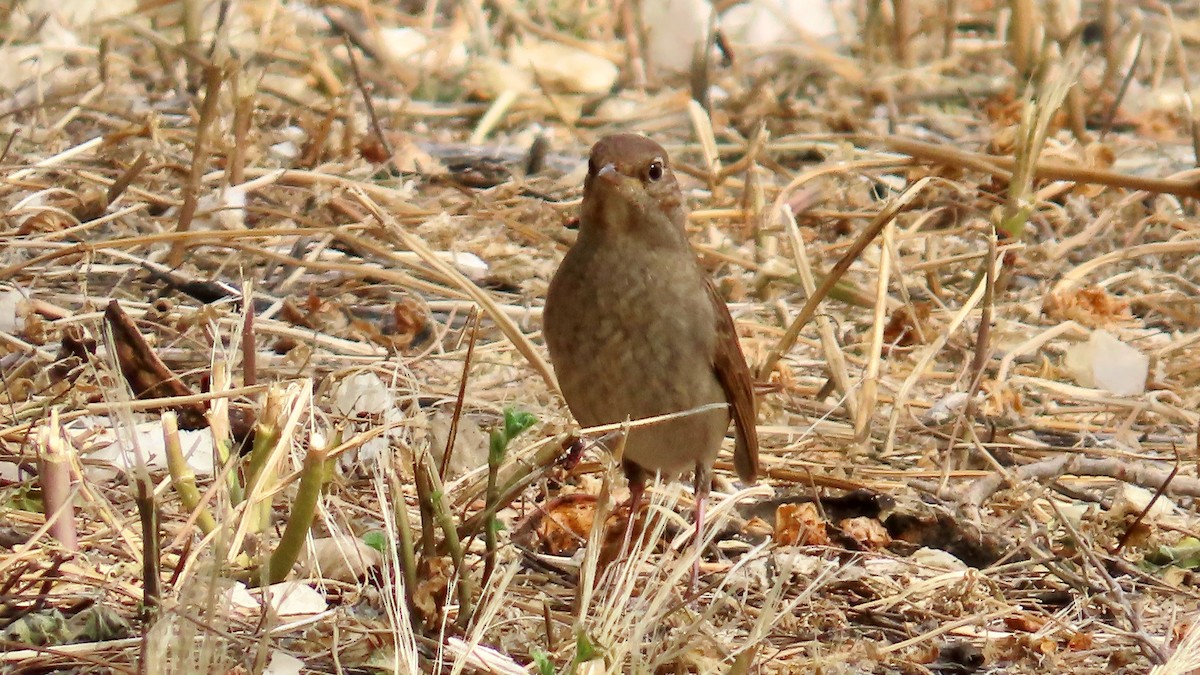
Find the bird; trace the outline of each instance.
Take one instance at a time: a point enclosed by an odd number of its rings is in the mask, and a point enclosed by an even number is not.
[[[578,235],[551,279],[544,306],[544,337],[563,398],[579,425],[590,427],[686,411],[710,404],[726,404],[706,411],[629,429],[620,461],[630,489],[630,517],[624,534],[626,550],[649,475],[673,480],[692,470],[695,481],[695,557],[690,584],[694,590],[698,578],[704,516],[715,460],[732,420],[735,429],[734,466],[741,481],[753,485],[759,472],[755,403],[751,376],[730,312],[690,245],[686,234],[687,207],[667,153],[658,143],[640,134],[623,133],[602,137],[591,149],[578,222]]]

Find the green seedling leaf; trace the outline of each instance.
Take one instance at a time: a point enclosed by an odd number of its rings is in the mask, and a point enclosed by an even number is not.
[[[1147,559],[1151,562],[1161,565],[1170,565],[1191,570],[1200,568],[1200,539],[1193,537],[1187,537],[1179,542],[1174,546],[1160,546],[1157,552],[1153,555],[1148,555]]]
[[[488,522],[488,526],[493,534],[497,534],[502,531],[506,530],[504,523],[497,518],[493,517]]]
[[[0,638],[7,641],[27,645],[60,645],[69,643],[70,633],[66,618],[58,609],[50,609],[42,611],[30,613],[12,622],[0,632]]]
[[[555,675],[555,670],[554,665],[547,654],[539,649],[535,648],[531,654],[532,659],[537,665],[539,675]]]
[[[6,501],[6,506],[17,510],[26,511],[36,513],[44,513],[44,507],[40,488],[26,484],[19,487],[11,493]]]
[[[381,531],[372,531],[364,534],[362,538],[363,542],[370,547],[382,553],[386,550],[387,542],[386,535]]]
[[[535,424],[538,418],[530,413],[513,408],[506,408],[504,412],[504,423],[502,429],[494,430],[489,434],[489,463],[496,465],[502,461],[508,446],[515,438]]]
[[[75,643],[85,642],[89,643],[120,639],[124,639],[132,634],[132,630],[128,622],[114,608],[102,604],[98,604],[81,611],[67,621],[67,629],[70,635],[70,642]]]
[[[590,638],[581,630],[576,633],[576,650],[575,663],[585,663],[601,656],[601,652],[599,648],[591,642]]]
[[[531,427],[537,422],[537,418],[531,413],[512,408],[508,408],[504,411],[505,425],[504,430],[509,442]]]

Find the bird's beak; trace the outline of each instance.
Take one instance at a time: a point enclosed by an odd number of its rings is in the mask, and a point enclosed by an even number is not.
[[[611,162],[606,164],[598,170],[596,176],[601,179],[607,182],[617,182],[619,176],[614,163]]]

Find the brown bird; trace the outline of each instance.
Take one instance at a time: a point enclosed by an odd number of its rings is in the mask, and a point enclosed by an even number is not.
[[[690,469],[695,471],[697,561],[692,574],[693,588],[697,579],[705,503],[711,484],[711,470],[732,416],[736,432],[734,463],[740,479],[752,484],[758,473],[758,445],[751,377],[728,308],[699,264],[684,232],[688,212],[665,150],[654,141],[635,134],[618,134],[602,139],[592,147],[580,216],[578,239],[565,256],[550,285],[544,309],[544,335],[564,398],[577,421],[587,427],[680,412],[717,402],[729,406],[632,429],[626,438],[622,462],[631,490],[631,515],[625,534],[627,544],[643,493],[646,475],[658,472],[669,480]]]

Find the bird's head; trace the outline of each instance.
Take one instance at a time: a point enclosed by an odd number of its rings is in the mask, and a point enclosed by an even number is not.
[[[649,243],[662,242],[684,242],[683,229],[686,217],[682,196],[667,153],[659,144],[643,136],[632,134],[618,134],[603,138],[594,145],[590,156],[580,220],[581,237],[590,230],[611,234],[627,233]]]

